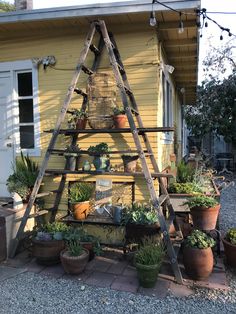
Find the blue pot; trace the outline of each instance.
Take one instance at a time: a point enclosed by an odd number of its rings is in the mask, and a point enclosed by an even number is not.
[[[94,168],[95,166],[96,171],[105,172],[105,171],[109,171],[110,167],[110,161],[109,157],[105,156],[95,156],[93,162]]]

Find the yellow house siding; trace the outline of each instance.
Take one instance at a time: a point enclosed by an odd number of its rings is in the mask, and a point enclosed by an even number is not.
[[[81,50],[83,46],[87,28],[80,31],[68,33],[68,30],[63,34],[52,36],[50,32],[46,32],[43,38],[35,36],[22,38],[20,41],[8,40],[1,44],[1,49],[0,62],[30,59],[34,57],[41,57],[50,55],[54,55],[57,61],[56,66],[57,70],[48,67],[45,72],[41,65],[38,72],[39,86],[39,96],[41,131],[41,140],[42,156],[36,159],[41,162],[48,144],[51,134],[43,133],[44,130],[54,128],[56,120],[62,104]],[[155,33],[153,29],[143,30],[137,29],[133,26],[124,32],[124,27],[112,26],[112,30],[116,40],[127,74],[132,89],[136,98],[145,127],[157,126],[158,105],[158,99],[159,73],[157,43]],[[81,135],[79,138],[79,145],[83,149],[100,142],[107,142],[112,150],[134,148],[133,140],[131,134],[96,134],[94,135]],[[148,200],[149,196],[146,185],[143,178],[136,179],[135,196],[137,201]],[[64,168],[64,157],[52,156],[49,163],[48,168]],[[46,177],[42,190],[56,189],[58,186],[59,177],[51,179]],[[104,51],[99,71],[111,71],[107,55]],[[155,154],[157,155],[157,133],[150,133],[149,136]],[[63,148],[69,143],[69,138],[60,135],[56,147]],[[111,155],[111,163],[113,168],[118,168],[122,166],[121,158]],[[75,94],[73,97],[71,107],[80,107],[83,99]],[[78,87],[86,89],[87,76],[82,74],[79,80]],[[67,196],[65,189],[60,206],[61,210],[67,210]],[[111,177],[115,181],[128,181],[133,180],[133,177]],[[55,196],[46,197],[46,205],[51,206]],[[86,63],[89,67],[93,60],[93,55],[90,53]],[[81,165],[84,159],[88,159],[88,156],[82,156]],[[120,97],[116,104],[121,104]],[[67,127],[65,122],[62,127]]]

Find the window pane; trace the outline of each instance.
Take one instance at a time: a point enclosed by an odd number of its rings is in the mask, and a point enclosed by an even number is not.
[[[34,148],[34,126],[20,126],[20,147],[23,148]]]
[[[28,73],[18,73],[18,95],[21,96],[32,96],[32,90],[33,92],[32,85],[32,73],[30,72],[26,72]]]
[[[21,99],[23,100],[19,100],[19,119],[20,123],[27,123],[34,122],[33,109],[33,99]]]

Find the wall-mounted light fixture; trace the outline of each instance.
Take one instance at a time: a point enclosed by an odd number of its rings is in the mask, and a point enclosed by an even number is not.
[[[173,73],[175,69],[172,65],[166,64],[164,64],[164,69],[170,73],[171,75]]]

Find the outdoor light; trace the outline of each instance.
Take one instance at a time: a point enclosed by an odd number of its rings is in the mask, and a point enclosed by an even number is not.
[[[152,27],[156,26],[157,22],[155,15],[155,12],[153,11],[151,11],[150,16],[150,22],[149,20],[150,26],[154,26]]]
[[[178,33],[181,34],[184,32],[184,27],[182,18],[182,14],[180,11],[179,16],[180,16],[179,25]]]
[[[171,74],[174,72],[175,68],[171,65],[165,64],[164,66],[167,71]]]

